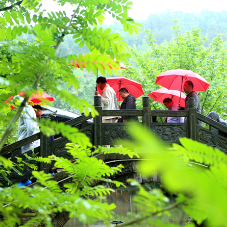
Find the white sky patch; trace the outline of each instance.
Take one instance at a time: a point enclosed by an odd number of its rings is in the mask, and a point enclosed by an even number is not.
[[[204,9],[207,9],[213,11],[218,11],[227,10],[227,2],[224,0],[191,0],[189,1],[179,0],[130,0],[134,3],[129,11],[129,16],[136,20],[146,20],[149,15],[153,13],[159,13],[164,12],[168,10],[174,10],[186,12],[191,12],[198,13]],[[51,0],[42,0],[43,8],[47,10],[47,12],[65,10],[68,16],[72,15],[72,10],[77,8],[70,5],[66,3],[64,7],[58,5]],[[106,17],[105,24],[110,24],[114,19],[108,14]]]

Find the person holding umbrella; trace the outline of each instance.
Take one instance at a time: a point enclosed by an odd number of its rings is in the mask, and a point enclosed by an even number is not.
[[[96,81],[97,85],[102,92],[101,99],[101,103],[103,110],[119,110],[119,107],[117,99],[116,94],[112,87],[109,86],[109,84],[107,84],[107,81],[105,77],[99,76]],[[118,117],[112,116],[108,116],[110,117],[103,117],[102,120],[103,123],[114,123]],[[96,90],[95,93],[95,95],[101,95],[98,93],[100,92]]]
[[[194,85],[192,82],[193,81],[187,80],[189,81],[185,81],[183,88],[185,93],[187,94],[185,101],[185,108],[184,108],[180,106],[178,108],[179,110],[183,110],[186,109],[186,111],[189,107],[189,98],[194,98],[195,100],[195,108],[197,112],[201,114],[201,110],[200,101],[199,94],[198,96],[197,92],[193,91]],[[202,122],[198,120],[197,119],[197,124],[202,125]]]
[[[198,92],[193,91],[194,85],[192,82],[192,81],[189,80],[185,82],[183,87],[184,91],[187,95],[185,101],[185,109],[188,109],[189,107],[189,106],[188,102],[189,98],[194,98],[195,100],[195,107],[197,112],[200,113],[201,113],[200,99],[198,94],[196,93]]]

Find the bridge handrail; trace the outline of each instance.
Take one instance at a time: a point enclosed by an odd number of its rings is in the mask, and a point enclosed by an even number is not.
[[[214,128],[219,130],[227,134],[227,127],[216,121],[212,120],[212,119],[201,114],[197,113],[197,118],[203,122],[204,122],[210,126],[208,127],[214,127]]]
[[[18,149],[27,144],[35,141],[39,139],[41,139],[41,133],[37,133],[24,139],[16,142],[12,144],[8,145],[4,147],[3,148],[0,154],[4,156],[5,155],[9,153],[14,150]],[[92,118],[90,113],[89,116],[81,116],[72,120],[66,121],[65,123],[66,125],[75,126],[83,122],[84,121]]]
[[[102,110],[102,116],[137,116],[143,116],[143,109],[139,110],[106,110]],[[167,110],[151,110],[151,116],[166,117],[172,116],[177,117],[188,117],[188,110],[173,111]]]
[[[204,122],[210,126],[210,130],[213,128],[223,131],[227,134],[227,127],[224,126],[200,114],[196,113],[194,99],[189,99],[189,109],[180,111],[158,110],[151,110],[149,97],[143,97],[143,108],[139,110],[103,110],[101,104],[101,96],[95,96],[94,101],[94,106],[99,115],[93,118],[93,124],[87,127],[83,127],[82,131],[89,137],[95,147],[101,146],[106,144],[110,144],[115,138],[129,138],[124,128],[125,123],[111,124],[102,124],[102,116],[142,116],[142,124],[150,129],[154,129],[158,133],[165,138],[173,137],[171,133],[174,133],[174,127],[176,127],[176,139],[174,136],[174,141],[180,137],[185,136],[194,140],[198,140],[200,137],[200,132],[201,128],[197,126],[197,120]],[[4,147],[0,155],[11,154],[24,158],[23,154],[18,153],[20,147],[39,139],[40,139],[40,147],[36,148],[36,150],[41,157],[46,157],[52,154],[52,153],[62,157],[67,157],[67,150],[64,149],[65,145],[68,141],[66,138],[62,138],[53,142],[50,145],[48,139],[43,133],[38,133],[32,136]],[[174,123],[170,124],[162,123],[152,123],[152,116],[163,117],[167,117],[171,116],[176,117],[187,117],[187,121],[182,124]],[[72,120],[65,122],[66,125],[79,127],[85,121],[92,118],[91,114],[88,116],[81,116]],[[45,163],[40,163],[40,170],[43,170],[48,173],[50,167]],[[22,180],[22,175],[17,179]],[[211,132],[214,136],[217,132]],[[168,130],[164,131],[165,126]],[[15,184],[16,181],[13,177]],[[30,174],[29,172],[26,177]]]

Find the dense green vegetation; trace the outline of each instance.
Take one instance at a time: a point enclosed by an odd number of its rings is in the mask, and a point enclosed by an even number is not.
[[[111,30],[120,34],[131,48],[130,52],[132,57],[126,64],[129,69],[118,71],[121,75],[135,80],[141,83],[146,95],[160,87],[154,83],[157,75],[167,70],[178,68],[188,69],[193,71],[204,77],[211,85],[209,89],[205,92],[199,92],[202,102],[202,112],[205,116],[211,111],[216,111],[226,120],[225,109],[226,96],[225,92],[226,58],[226,25],[227,15],[226,11],[218,12],[214,12],[207,10],[203,10],[199,14],[191,13],[186,13],[175,11],[168,11],[164,13],[156,14],[152,14],[144,21],[139,21],[143,26],[142,30],[138,35],[134,34],[130,36],[115,22],[109,25],[104,25],[104,27],[111,28]],[[88,92],[77,93],[78,96],[86,100],[90,103],[93,103],[92,93],[95,85],[95,77],[83,71],[79,73],[77,69],[74,73],[78,75],[81,83],[81,89]],[[60,46],[62,50],[61,54],[77,51],[77,44],[72,43],[72,38],[68,37],[68,39]],[[158,103],[152,102],[152,108],[161,110],[164,106]],[[141,108],[142,99],[140,97],[137,101],[138,108]],[[65,105],[63,105],[65,109],[70,109]],[[62,105],[56,102],[54,105]],[[85,48],[83,51],[86,52]]]
[[[180,27],[176,21],[171,31],[174,35],[172,39],[165,38],[155,42],[155,27],[150,27],[153,31],[146,31],[146,40],[140,37],[141,43],[130,50],[132,57],[129,61],[128,46],[114,28],[110,29],[101,26],[104,16],[107,11],[119,21],[128,34],[138,33],[140,25],[126,14],[132,3],[127,0],[117,0],[113,1],[105,0],[56,0],[60,5],[70,2],[75,9],[71,17],[67,17],[64,11],[45,15],[40,9],[40,0],[27,0],[19,1],[11,0],[0,2],[0,42],[1,46],[0,75],[0,136],[0,151],[9,138],[26,102],[31,94],[38,90],[52,93],[56,98],[56,106],[63,108],[84,110],[87,116],[90,108],[93,118],[97,113],[91,104],[95,83],[95,76],[98,68],[99,74],[106,75],[116,75],[119,62],[123,61],[128,65],[128,69],[121,71],[123,75],[141,82],[146,94],[159,87],[154,84],[156,76],[166,70],[177,68],[191,69],[203,76],[211,83],[211,87],[206,92],[200,93],[204,115],[211,110],[223,113],[224,104],[226,95],[225,87],[226,61],[225,37],[215,34],[213,40],[204,37],[210,33],[202,35],[199,28]],[[131,157],[141,155],[142,160],[139,166],[140,173],[149,177],[157,173],[161,175],[162,183],[165,188],[176,196],[176,203],[169,205],[168,200],[161,190],[146,191],[137,183],[132,181],[140,190],[135,200],[141,209],[140,213],[135,215],[135,220],[131,223],[125,223],[121,226],[130,226],[134,223],[140,223],[146,220],[147,225],[167,226],[161,222],[153,218],[172,209],[177,206],[181,207],[187,214],[199,224],[205,222],[207,226],[226,226],[226,182],[225,178],[227,166],[226,155],[218,150],[185,138],[181,139],[182,146],[174,144],[172,149],[165,146],[156,137],[141,126],[136,125],[128,130],[132,137],[136,139],[137,143],[120,141],[127,148],[97,149],[95,153],[102,152],[106,153],[117,152],[121,154],[127,154]],[[63,158],[53,156],[46,158],[36,157],[35,160],[49,163],[55,160],[57,168],[61,168],[73,177],[73,182],[64,185],[68,190],[62,191],[56,182],[52,180],[51,176],[42,172],[32,171],[34,175],[42,186],[37,186],[23,189],[15,187],[0,188],[0,210],[1,218],[0,226],[12,226],[21,225],[21,218],[26,216],[32,219],[22,226],[36,226],[42,222],[47,226],[52,226],[51,217],[54,213],[68,211],[70,217],[75,216],[87,226],[98,219],[105,221],[107,226],[112,217],[111,210],[116,206],[101,202],[101,196],[106,195],[113,190],[99,185],[92,187],[93,181],[108,182],[120,187],[122,183],[115,181],[110,181],[107,177],[121,170],[122,166],[111,168],[90,155],[92,145],[87,137],[74,128],[46,120],[39,123],[42,132],[47,136],[60,132],[73,143],[67,144],[67,148],[75,159],[75,164]],[[5,102],[8,97],[17,95],[20,91],[25,91],[25,100],[13,111]],[[15,164],[0,155],[0,172],[7,175]],[[87,63],[85,70],[77,69],[73,72],[72,67],[68,66],[69,62],[76,60]],[[32,42],[20,40],[22,34],[27,35],[32,35]],[[163,23],[151,18],[160,27],[172,22],[165,22],[162,18]],[[31,208],[35,213],[23,213],[24,208]],[[191,161],[205,165],[201,168],[191,163]],[[114,74],[108,67],[105,63],[110,63],[114,70]],[[152,108],[161,108],[159,104],[152,103]],[[90,195],[98,196],[96,200],[89,199]],[[108,74],[103,70],[102,61]],[[127,35],[126,41],[130,42]],[[187,226],[195,226],[191,223]],[[87,50],[81,49],[86,46]],[[11,4],[9,8],[7,3]]]

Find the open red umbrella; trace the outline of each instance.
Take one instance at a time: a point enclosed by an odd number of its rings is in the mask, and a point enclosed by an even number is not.
[[[77,59],[74,63],[73,61],[67,66],[76,66],[77,68],[81,68],[81,65],[84,69],[85,67],[86,69],[85,64],[88,64],[83,62],[83,61],[78,62],[78,61]],[[127,69],[127,68],[121,61],[120,64],[119,69]],[[111,67],[110,63],[107,62],[106,64],[108,65],[110,69],[112,69],[112,65]],[[102,65],[105,70],[105,67],[102,62],[100,64]],[[116,58],[115,58],[112,60],[116,62]],[[97,63],[97,61],[93,61],[93,63]],[[84,58],[85,54],[84,56],[83,54],[83,60]]]
[[[185,101],[186,95],[179,91],[173,90],[169,90],[165,88],[161,88],[147,95],[149,96],[156,101],[162,103],[165,98],[171,98],[174,103],[178,104],[179,102],[179,97],[180,99],[180,105],[183,107],[185,107]],[[180,94],[181,93],[183,94]]]
[[[156,84],[158,84],[170,90],[173,90],[184,91],[183,88],[184,82],[188,80],[192,81],[192,82],[194,85],[193,91],[206,91],[207,89],[210,85],[204,78],[190,70],[178,69],[174,70],[170,70],[163,73],[156,77]]]
[[[108,79],[107,77],[107,82],[114,90],[117,96],[118,101],[123,101],[119,93],[119,90],[122,88],[126,88],[129,92],[129,93],[137,98],[144,94],[141,84],[133,80],[128,79],[124,77],[109,77]]]
[[[44,92],[40,93],[40,91],[36,91],[38,92],[33,94],[32,95],[28,100],[29,103],[33,104],[43,102],[49,102],[54,101],[54,98],[46,93]],[[11,100],[15,97],[13,96],[12,96],[8,98],[5,102],[8,104],[7,100]],[[21,92],[19,95],[23,97],[24,97],[25,92]],[[11,108],[13,108],[12,105]]]

